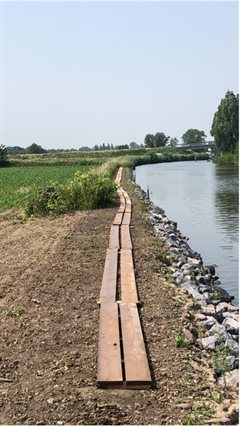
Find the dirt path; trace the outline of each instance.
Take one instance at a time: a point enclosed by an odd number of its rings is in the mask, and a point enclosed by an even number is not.
[[[194,403],[202,406],[212,399],[213,388],[207,371],[201,360],[201,352],[189,345],[182,348],[176,348],[175,338],[182,325],[191,326],[191,301],[164,278],[164,268],[156,258],[156,240],[141,208],[141,204],[125,181],[126,188],[132,196],[133,206],[132,232],[137,282],[142,303],[141,315],[155,387],[151,391],[123,390],[101,390],[96,387],[97,349],[99,310],[97,306],[110,227],[117,208],[80,213],[52,220],[47,219],[14,225],[5,220],[0,223],[0,237],[2,253],[0,261],[0,323],[0,424],[180,424]]]

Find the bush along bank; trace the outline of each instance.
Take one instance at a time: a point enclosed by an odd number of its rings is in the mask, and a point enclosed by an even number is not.
[[[199,324],[199,332],[195,343],[201,348],[212,352],[212,361],[216,379],[220,386],[235,385],[238,383],[239,379],[239,309],[232,304],[233,297],[229,295],[227,291],[221,287],[221,283],[219,277],[215,275],[215,269],[214,265],[204,265],[201,255],[190,248],[187,237],[183,236],[177,228],[177,223],[169,219],[166,215],[163,209],[156,206],[148,200],[147,195],[132,179],[134,185],[138,196],[148,204],[149,210],[148,217],[153,227],[154,233],[164,244],[166,251],[166,267],[170,273],[176,285],[184,289],[191,295],[198,309],[196,316],[197,323]]]

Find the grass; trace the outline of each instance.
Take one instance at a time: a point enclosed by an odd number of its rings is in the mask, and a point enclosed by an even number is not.
[[[7,309],[1,309],[0,312],[0,316],[5,317],[19,317],[25,313],[25,309],[23,308],[9,308]]]
[[[163,240],[157,240],[156,245],[157,246],[156,248],[155,255],[156,259],[164,264],[169,265],[171,264],[170,260],[168,257],[167,250],[166,252],[165,244]]]
[[[18,209],[23,207],[26,199],[35,189],[37,187],[42,187],[48,185],[50,181],[55,181],[61,183],[65,183],[68,179],[72,178],[76,170],[87,171],[91,168],[88,166],[81,166],[77,165],[57,166],[49,166],[47,165],[43,167],[37,166],[21,167],[23,166],[14,167],[0,168],[0,213],[9,209]]]
[[[52,186],[52,182],[63,187],[54,186],[54,191],[55,195],[49,200],[51,204],[54,203],[54,207],[49,209],[58,214],[65,212],[67,204],[71,207],[71,202],[66,199],[67,193],[65,186],[69,180],[74,178],[75,171],[88,172],[89,168],[94,168],[99,176],[106,176],[111,179],[119,166],[135,169],[138,165],[164,162],[193,160],[196,154],[180,153],[173,149],[168,148],[148,150],[146,149],[96,152],[76,152],[30,155],[21,155],[9,157],[10,163],[10,167],[0,168],[0,212],[8,210],[17,210],[25,207],[27,199],[32,195],[44,202],[47,194],[48,188]],[[169,261],[163,251],[159,250],[159,259],[168,265]],[[206,154],[198,154],[198,159],[205,159]],[[89,202],[87,206],[81,208],[93,208]],[[147,211],[147,206],[143,205],[143,210]],[[41,188],[40,194],[36,189]],[[57,206],[58,200],[61,205]],[[45,214],[46,210],[44,206]]]
[[[180,332],[178,332],[175,337],[175,342],[177,347],[180,348],[184,347],[186,343],[185,338],[185,336]]]
[[[195,409],[194,409],[189,413],[188,413],[184,419],[182,424],[185,425],[201,425],[210,417],[212,413],[210,408],[205,406],[201,407],[199,407]]]
[[[237,152],[230,152],[228,153],[224,153],[220,154],[215,157],[214,158],[214,162],[220,165],[238,165],[239,163],[239,157]]]

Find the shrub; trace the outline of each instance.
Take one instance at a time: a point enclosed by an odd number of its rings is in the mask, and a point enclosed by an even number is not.
[[[50,186],[36,189],[27,199],[25,210],[26,216],[34,216],[57,215],[78,210],[94,209],[109,206],[113,201],[113,196],[116,189],[116,185],[110,178],[105,175],[91,171],[87,173],[76,172],[73,180],[68,180],[66,184],[61,184],[52,182]]]

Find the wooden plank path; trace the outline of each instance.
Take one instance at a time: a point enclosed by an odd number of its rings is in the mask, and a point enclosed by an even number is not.
[[[99,302],[100,308],[99,334],[98,351],[98,369],[97,380],[98,386],[106,388],[118,388],[141,389],[150,388],[152,382],[142,330],[138,310],[139,301],[135,277],[133,251],[130,228],[132,209],[132,204],[129,195],[120,187],[122,171],[120,167],[116,177],[116,182],[119,186],[117,191],[120,199],[120,206],[110,229],[109,246],[107,250]]]

